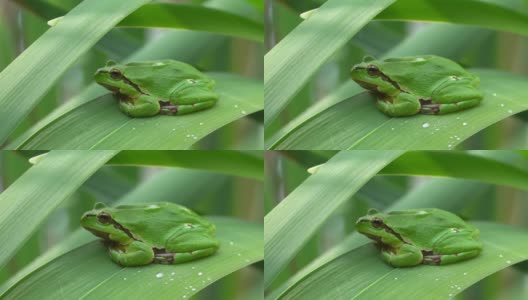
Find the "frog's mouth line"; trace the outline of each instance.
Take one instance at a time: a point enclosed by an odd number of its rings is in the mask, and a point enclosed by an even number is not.
[[[111,223],[115,228],[124,232],[132,239],[138,241],[138,239],[134,237],[130,231],[122,226],[122,225],[118,223],[113,219],[111,219]]]
[[[410,244],[408,242],[404,240],[402,236],[389,227],[384,223],[382,225],[383,228],[386,232],[391,234],[395,236],[402,242],[406,244]]]
[[[122,225],[118,223],[113,219],[110,219],[110,224],[115,228],[123,232],[132,239],[138,241],[138,239],[134,237],[130,231],[122,226]],[[100,231],[89,228],[83,227],[86,229],[91,232],[95,235],[107,240],[111,241],[109,238],[109,233],[102,231]],[[95,213],[92,215],[86,215],[89,216],[96,217]]]
[[[397,89],[402,92],[407,92],[400,87],[398,83],[392,80],[382,72],[381,71],[381,75],[380,75],[382,79],[383,80],[390,83],[391,84]]]
[[[121,73],[120,74],[120,80],[125,83],[131,86],[138,92],[145,95],[148,95],[148,93],[144,92],[139,86],[131,81]],[[112,91],[116,93],[119,93],[119,88],[117,87],[102,83],[99,83],[99,84]],[[109,73],[111,72],[105,71],[105,73]]]
[[[139,86],[131,81],[126,77],[122,74],[121,73],[122,78],[122,82],[123,81],[131,86],[135,89],[140,93],[146,95],[148,94],[141,90]]]
[[[406,92],[399,86],[399,84],[391,79],[386,75],[382,72],[380,70],[380,74],[379,76],[382,80],[387,82],[394,86],[397,89],[402,92]],[[377,87],[373,84],[368,83],[364,82],[362,82],[359,84],[363,87],[372,91],[377,91]],[[365,70],[367,69],[365,68],[361,68]]]

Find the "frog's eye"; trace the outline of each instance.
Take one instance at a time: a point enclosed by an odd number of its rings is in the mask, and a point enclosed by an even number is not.
[[[97,215],[98,221],[103,224],[107,224],[111,223],[112,219],[111,217],[108,213],[104,212]]]
[[[116,79],[121,79],[122,77],[122,75],[120,71],[116,69],[112,69],[110,72],[110,74],[111,78]]]
[[[381,72],[380,72],[379,68],[373,65],[369,65],[367,68],[367,72],[369,76],[376,77],[380,76]]]
[[[379,228],[383,226],[383,221],[381,219],[377,218],[373,218],[371,221],[372,226],[375,228]]]

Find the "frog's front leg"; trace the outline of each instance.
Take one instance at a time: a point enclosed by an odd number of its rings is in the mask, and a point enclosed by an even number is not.
[[[469,259],[479,255],[483,246],[479,241],[475,240],[476,236],[475,231],[471,231],[460,229],[454,229],[456,230],[442,236],[434,243],[432,253],[431,255],[424,254],[424,264],[438,264],[442,265],[449,264]]]
[[[459,111],[473,107],[479,104],[483,98],[483,93],[475,87],[473,82],[465,79],[461,79],[454,84],[449,84],[444,87],[440,87],[432,94],[431,103],[425,104],[422,107],[421,113],[428,114],[447,114],[453,112]]]
[[[381,99],[377,99],[377,107],[388,116],[395,117],[409,116],[417,114],[420,110],[420,103],[418,98],[407,93],[402,92],[395,96],[392,102],[387,100]]]
[[[397,267],[408,267],[416,265],[421,264],[423,258],[422,253],[417,247],[408,244],[404,244],[394,253],[386,250],[382,251],[382,256],[385,261],[391,265]]]
[[[144,243],[137,241],[133,241],[131,244],[124,246],[119,245],[114,247],[113,246],[109,248],[110,255],[112,260],[119,264],[123,266],[137,266],[150,264],[154,258],[154,253],[151,247]]]
[[[122,111],[128,115],[132,117],[148,117],[156,115],[160,112],[160,104],[158,100],[154,97],[147,95],[138,95],[136,99],[119,99],[119,106]]]

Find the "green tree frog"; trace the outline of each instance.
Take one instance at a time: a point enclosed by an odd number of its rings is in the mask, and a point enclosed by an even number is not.
[[[411,116],[419,113],[426,114],[445,114],[470,108],[479,104],[483,98],[483,94],[478,88],[480,81],[479,77],[467,71],[456,63],[448,59],[432,55],[425,55],[377,60],[368,56],[364,58],[362,63],[355,65],[351,70],[352,79],[364,88],[377,95],[377,108],[387,115],[393,117]]]
[[[359,218],[356,223],[357,231],[376,241],[381,251],[383,260],[395,267],[408,267],[421,264],[436,265],[442,265],[454,263],[472,258],[480,254],[483,245],[478,241],[479,230],[454,214],[440,209],[427,208],[425,209],[413,209],[383,213],[371,209],[366,216]]]
[[[212,255],[216,252],[220,243],[214,238],[215,226],[189,209],[173,203],[163,202],[154,202],[145,204],[120,205],[114,208],[108,207],[101,203],[96,204],[93,210],[84,213],[80,222],[82,227],[104,240],[108,248],[111,259],[122,266],[138,266],[152,263],[171,264],[183,263]]]
[[[95,73],[95,81],[112,92],[119,101],[119,107],[127,115],[133,117],[148,117],[160,114],[173,115],[179,115],[191,113],[212,107],[218,101],[218,95],[214,92],[215,82],[193,67],[185,63],[171,60],[135,62],[125,64],[120,64],[110,61]]]

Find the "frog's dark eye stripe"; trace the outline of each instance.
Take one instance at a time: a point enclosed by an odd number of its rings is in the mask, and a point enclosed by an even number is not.
[[[369,65],[367,68],[367,72],[369,76],[376,77],[380,76],[381,74],[379,68],[373,65]]]
[[[373,218],[371,221],[372,226],[375,228],[381,228],[383,225],[383,221],[381,219],[377,218]]]
[[[116,79],[121,79],[122,77],[122,75],[120,71],[116,69],[113,69],[109,71],[111,78]]]
[[[107,213],[104,212],[97,215],[98,221],[103,224],[108,224],[112,222],[112,220],[111,216]]]

